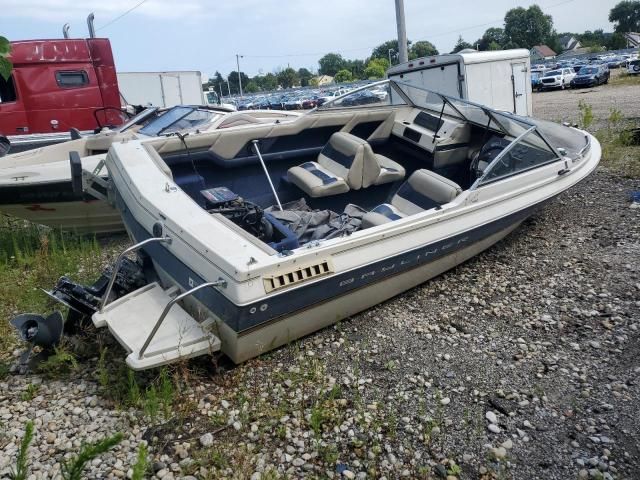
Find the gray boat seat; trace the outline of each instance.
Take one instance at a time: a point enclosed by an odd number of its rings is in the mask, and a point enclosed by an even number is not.
[[[290,168],[287,175],[289,181],[297,186],[311,197],[321,197],[338,194],[371,186],[394,181],[404,177],[405,171],[402,166],[380,155],[375,154],[368,143],[364,140],[354,135],[344,132],[336,132],[331,137],[319,155],[317,161],[309,162]]]
[[[415,171],[400,187],[389,203],[379,205],[363,216],[361,227],[363,229],[393,221],[427,210],[438,207],[455,199],[462,191],[461,187],[453,181],[426,169],[421,169]]]

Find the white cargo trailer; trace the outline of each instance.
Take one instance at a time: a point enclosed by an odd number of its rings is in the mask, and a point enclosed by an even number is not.
[[[168,71],[166,72],[118,72],[117,76],[121,99],[124,105],[135,105],[165,107],[170,107],[181,104],[186,105],[201,105],[206,104],[204,96],[201,71]]]
[[[532,97],[530,63],[530,52],[525,49],[515,49],[511,50],[479,52],[475,51],[465,51],[454,54],[447,54],[420,58],[391,67],[386,73],[389,78],[481,104],[497,109],[527,116],[532,115]]]

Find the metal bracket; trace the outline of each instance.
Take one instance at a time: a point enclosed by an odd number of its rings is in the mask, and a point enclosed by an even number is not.
[[[126,249],[118,256],[107,287],[100,302],[98,312],[102,313],[104,308],[108,302],[108,299],[114,284],[118,272],[126,255],[129,253],[136,251],[145,246],[151,243],[160,242],[165,242],[171,245],[172,239],[169,237],[152,237],[138,243]]]
[[[191,295],[197,291],[206,287],[219,288],[227,288],[227,281],[220,277],[217,281],[203,283],[177,296],[167,303],[159,318],[139,352],[139,359],[142,359],[146,350],[174,304],[186,297]]]
[[[96,166],[92,172],[82,169],[82,187],[83,191],[100,200],[109,202],[109,193],[111,190],[110,182],[101,177],[100,173],[104,167],[105,163],[103,158]],[[104,192],[95,188],[95,184],[104,190]]]

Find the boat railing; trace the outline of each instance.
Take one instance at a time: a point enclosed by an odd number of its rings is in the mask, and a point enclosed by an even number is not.
[[[217,288],[227,288],[227,281],[221,278],[213,282],[205,282],[177,296],[168,302],[150,333],[144,343],[139,353],[139,359],[142,359],[146,350],[171,309],[176,303],[185,298],[206,287]]]
[[[98,312],[102,313],[109,300],[109,296],[112,290],[118,272],[126,255],[135,251],[136,251],[145,246],[152,243],[157,243],[164,242],[170,244],[172,240],[167,236],[162,237],[153,237],[142,241],[126,249],[119,255],[113,268],[109,282],[101,300]]]

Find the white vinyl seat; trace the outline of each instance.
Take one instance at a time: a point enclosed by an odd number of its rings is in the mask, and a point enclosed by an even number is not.
[[[297,186],[311,197],[321,197],[343,193],[389,182],[404,178],[405,170],[401,165],[373,152],[370,145],[364,140],[354,135],[344,132],[336,132],[332,136],[319,155],[316,162],[308,162],[288,169],[288,180]]]
[[[460,186],[447,178],[425,169],[421,169],[414,172],[400,187],[389,203],[379,205],[364,215],[361,226],[363,229],[397,220],[423,211],[438,207],[455,199],[462,191]]]

